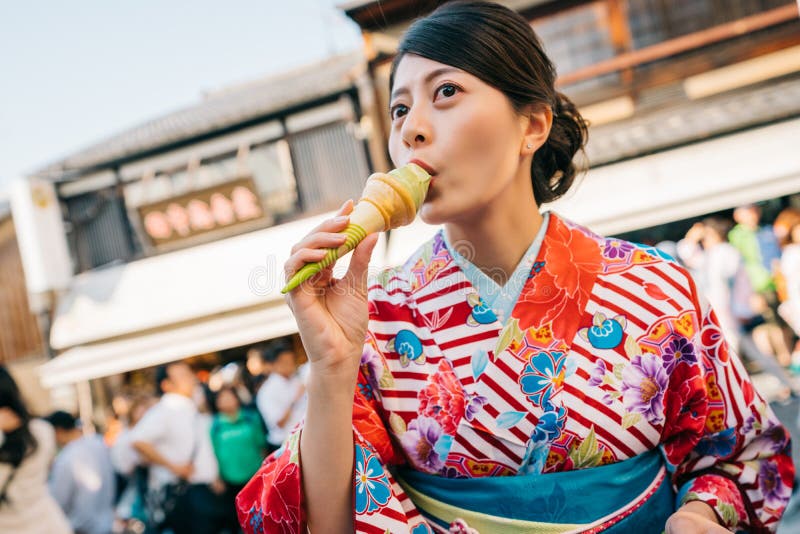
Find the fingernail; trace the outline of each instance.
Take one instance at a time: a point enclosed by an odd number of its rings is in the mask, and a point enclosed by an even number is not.
[[[333,221],[336,223],[341,223],[346,222],[349,218],[349,216],[338,216],[333,219]]]

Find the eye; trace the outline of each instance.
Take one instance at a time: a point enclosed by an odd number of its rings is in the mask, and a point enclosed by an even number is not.
[[[456,93],[461,90],[459,87],[451,83],[446,83],[437,88],[436,93],[437,98],[440,95],[446,98],[451,98],[449,97],[455,96]]]
[[[407,114],[408,110],[407,106],[402,104],[398,104],[391,107],[390,110],[390,116],[393,121]]]

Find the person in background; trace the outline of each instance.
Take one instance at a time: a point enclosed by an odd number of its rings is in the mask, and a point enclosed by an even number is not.
[[[736,248],[727,242],[726,238],[731,226],[729,222],[717,217],[708,217],[701,222],[695,223],[677,245],[678,257],[692,272],[697,282],[699,290],[705,294],[714,309],[726,339],[733,349],[738,349],[742,332],[741,319],[750,319],[753,314],[750,310],[750,301],[752,290],[744,266],[742,257]]]
[[[256,403],[259,411],[267,427],[267,438],[270,445],[275,449],[281,446],[291,429],[302,420],[306,408],[305,386],[301,377],[298,372],[298,366],[295,353],[288,344],[276,343],[269,347],[264,356],[264,360],[271,366],[272,370],[269,377],[259,390],[256,397]]]
[[[780,266],[785,285],[785,299],[778,308],[779,313],[791,328],[796,336],[800,338],[800,218],[790,228],[788,234],[789,240],[783,250]],[[800,372],[800,339],[796,343],[793,351],[791,367],[794,372]]]
[[[757,205],[746,205],[735,209],[733,216],[737,224],[728,234],[728,240],[742,255],[747,273],[754,291],[761,293],[774,292],[775,288],[771,272],[773,261],[781,257],[778,241],[771,228],[760,224],[761,210]]]
[[[147,467],[141,464],[141,459],[131,444],[131,430],[141,419],[147,411],[156,401],[152,396],[148,395],[134,397],[130,400],[127,421],[120,431],[110,451],[111,461],[119,479],[125,479],[125,487],[118,500],[115,514],[121,527],[114,531],[135,531],[136,525],[140,525],[142,529],[146,523],[145,500],[147,489]]]
[[[242,407],[236,388],[231,385],[225,385],[215,394],[215,413],[211,427],[211,439],[219,466],[220,476],[225,485],[225,491],[223,495],[225,518],[224,528],[232,532],[239,532],[238,520],[235,509],[235,497],[259,468],[266,454],[267,442],[262,422],[259,415],[251,410]]]
[[[776,335],[777,325],[762,322],[761,317],[752,305],[761,301],[754,293],[747,275],[741,254],[725,240],[731,226],[729,221],[716,217],[708,217],[692,227],[678,245],[678,254],[686,266],[692,270],[701,293],[705,294],[714,310],[726,340],[732,349],[741,353],[779,380],[783,386],[782,397],[800,394],[786,370],[777,362],[769,340],[769,335]]]
[[[218,520],[216,499],[210,487],[218,480],[218,470],[210,441],[209,428],[200,414],[194,400],[197,388],[197,380],[189,365],[183,362],[174,362],[156,369],[156,383],[162,394],[161,398],[144,416],[132,430],[130,438],[132,445],[143,461],[149,464],[147,508],[148,521],[155,530],[161,532],[169,528],[176,534],[211,534],[217,532]]]
[[[780,324],[777,313],[778,302],[773,271],[775,265],[779,262],[781,254],[778,240],[771,227],[760,225],[761,211],[757,205],[747,205],[735,209],[733,215],[737,225],[728,233],[728,240],[742,255],[747,274],[754,292],[751,302],[751,308],[755,313],[754,319],[745,325],[745,330],[751,331],[753,340],[760,351],[767,355],[774,355],[782,366],[787,367],[791,362],[791,353]]]
[[[800,209],[791,206],[782,210],[775,219],[772,226],[774,235],[781,249],[783,249],[792,242],[791,233],[793,227],[800,222]]]
[[[50,489],[53,496],[62,508],[75,532],[79,534],[109,534],[112,530],[114,518],[115,479],[109,452],[100,434],[84,435],[74,416],[64,411],[55,411],[45,419],[54,427],[56,442],[61,449],[53,464],[50,477]]]
[[[0,365],[0,532],[20,534],[67,534],[73,531],[62,511],[48,491],[47,480],[49,466],[55,454],[56,446],[53,428],[45,421],[31,418],[14,379],[4,366]]]
[[[269,376],[272,370],[272,365],[264,359],[267,350],[265,346],[261,345],[255,345],[248,350],[246,356],[246,362],[245,366],[247,373],[247,378],[246,383],[253,396],[255,396]]]

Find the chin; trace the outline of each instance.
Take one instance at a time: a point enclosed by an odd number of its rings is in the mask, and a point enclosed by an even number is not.
[[[439,225],[445,223],[446,219],[433,203],[427,200],[422,206],[419,212],[420,219],[427,224],[432,225]]]

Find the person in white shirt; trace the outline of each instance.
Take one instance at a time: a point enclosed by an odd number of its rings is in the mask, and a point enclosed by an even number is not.
[[[784,276],[786,287],[786,300],[779,309],[783,317],[798,337],[800,334],[800,221],[789,228],[789,242],[783,250],[780,265],[780,269]]]
[[[157,383],[163,393],[159,402],[150,409],[131,431],[130,440],[134,448],[141,458],[150,465],[149,481],[148,518],[152,526],[158,529],[170,529],[176,534],[191,534],[215,533],[220,520],[219,499],[214,491],[219,491],[218,468],[210,438],[208,418],[200,414],[193,399],[198,383],[189,365],[183,362],[175,362],[157,369]]]
[[[693,225],[684,238],[677,243],[677,250],[679,258],[692,272],[698,285],[698,289],[705,295],[713,308],[723,330],[725,339],[737,351],[742,332],[742,321],[750,319],[754,315],[750,308],[750,301],[753,291],[746,274],[742,257],[736,248],[725,240],[730,223],[721,219],[709,217]]]
[[[684,239],[678,242],[677,251],[680,258],[691,271],[696,280],[699,291],[706,296],[716,315],[731,349],[742,354],[758,363],[763,369],[777,378],[784,385],[782,396],[799,395],[800,391],[784,368],[764,348],[765,344],[756,342],[755,332],[748,331],[742,326],[758,317],[753,305],[758,297],[754,291],[747,275],[743,259],[738,250],[725,240],[731,223],[716,217],[710,217],[692,226]],[[767,329],[771,325],[760,325]]]
[[[49,492],[47,482],[48,470],[56,449],[53,427],[43,420],[31,418],[14,379],[4,366],[0,364],[0,533],[29,534],[71,534],[73,530],[61,509]]]
[[[277,448],[284,442],[290,430],[304,418],[306,403],[305,385],[302,377],[302,373],[298,372],[298,366],[295,352],[286,344],[275,344],[264,353],[264,359],[271,365],[272,371],[269,376],[256,395],[256,405],[264,420],[268,433],[267,438],[272,447]]]
[[[114,515],[115,480],[109,452],[101,436],[96,434],[86,435],[76,423],[75,417],[65,411],[55,411],[45,419],[55,428],[55,439],[61,450],[52,465],[49,485],[51,493],[63,510],[75,532],[81,534],[109,534],[112,530]]]

